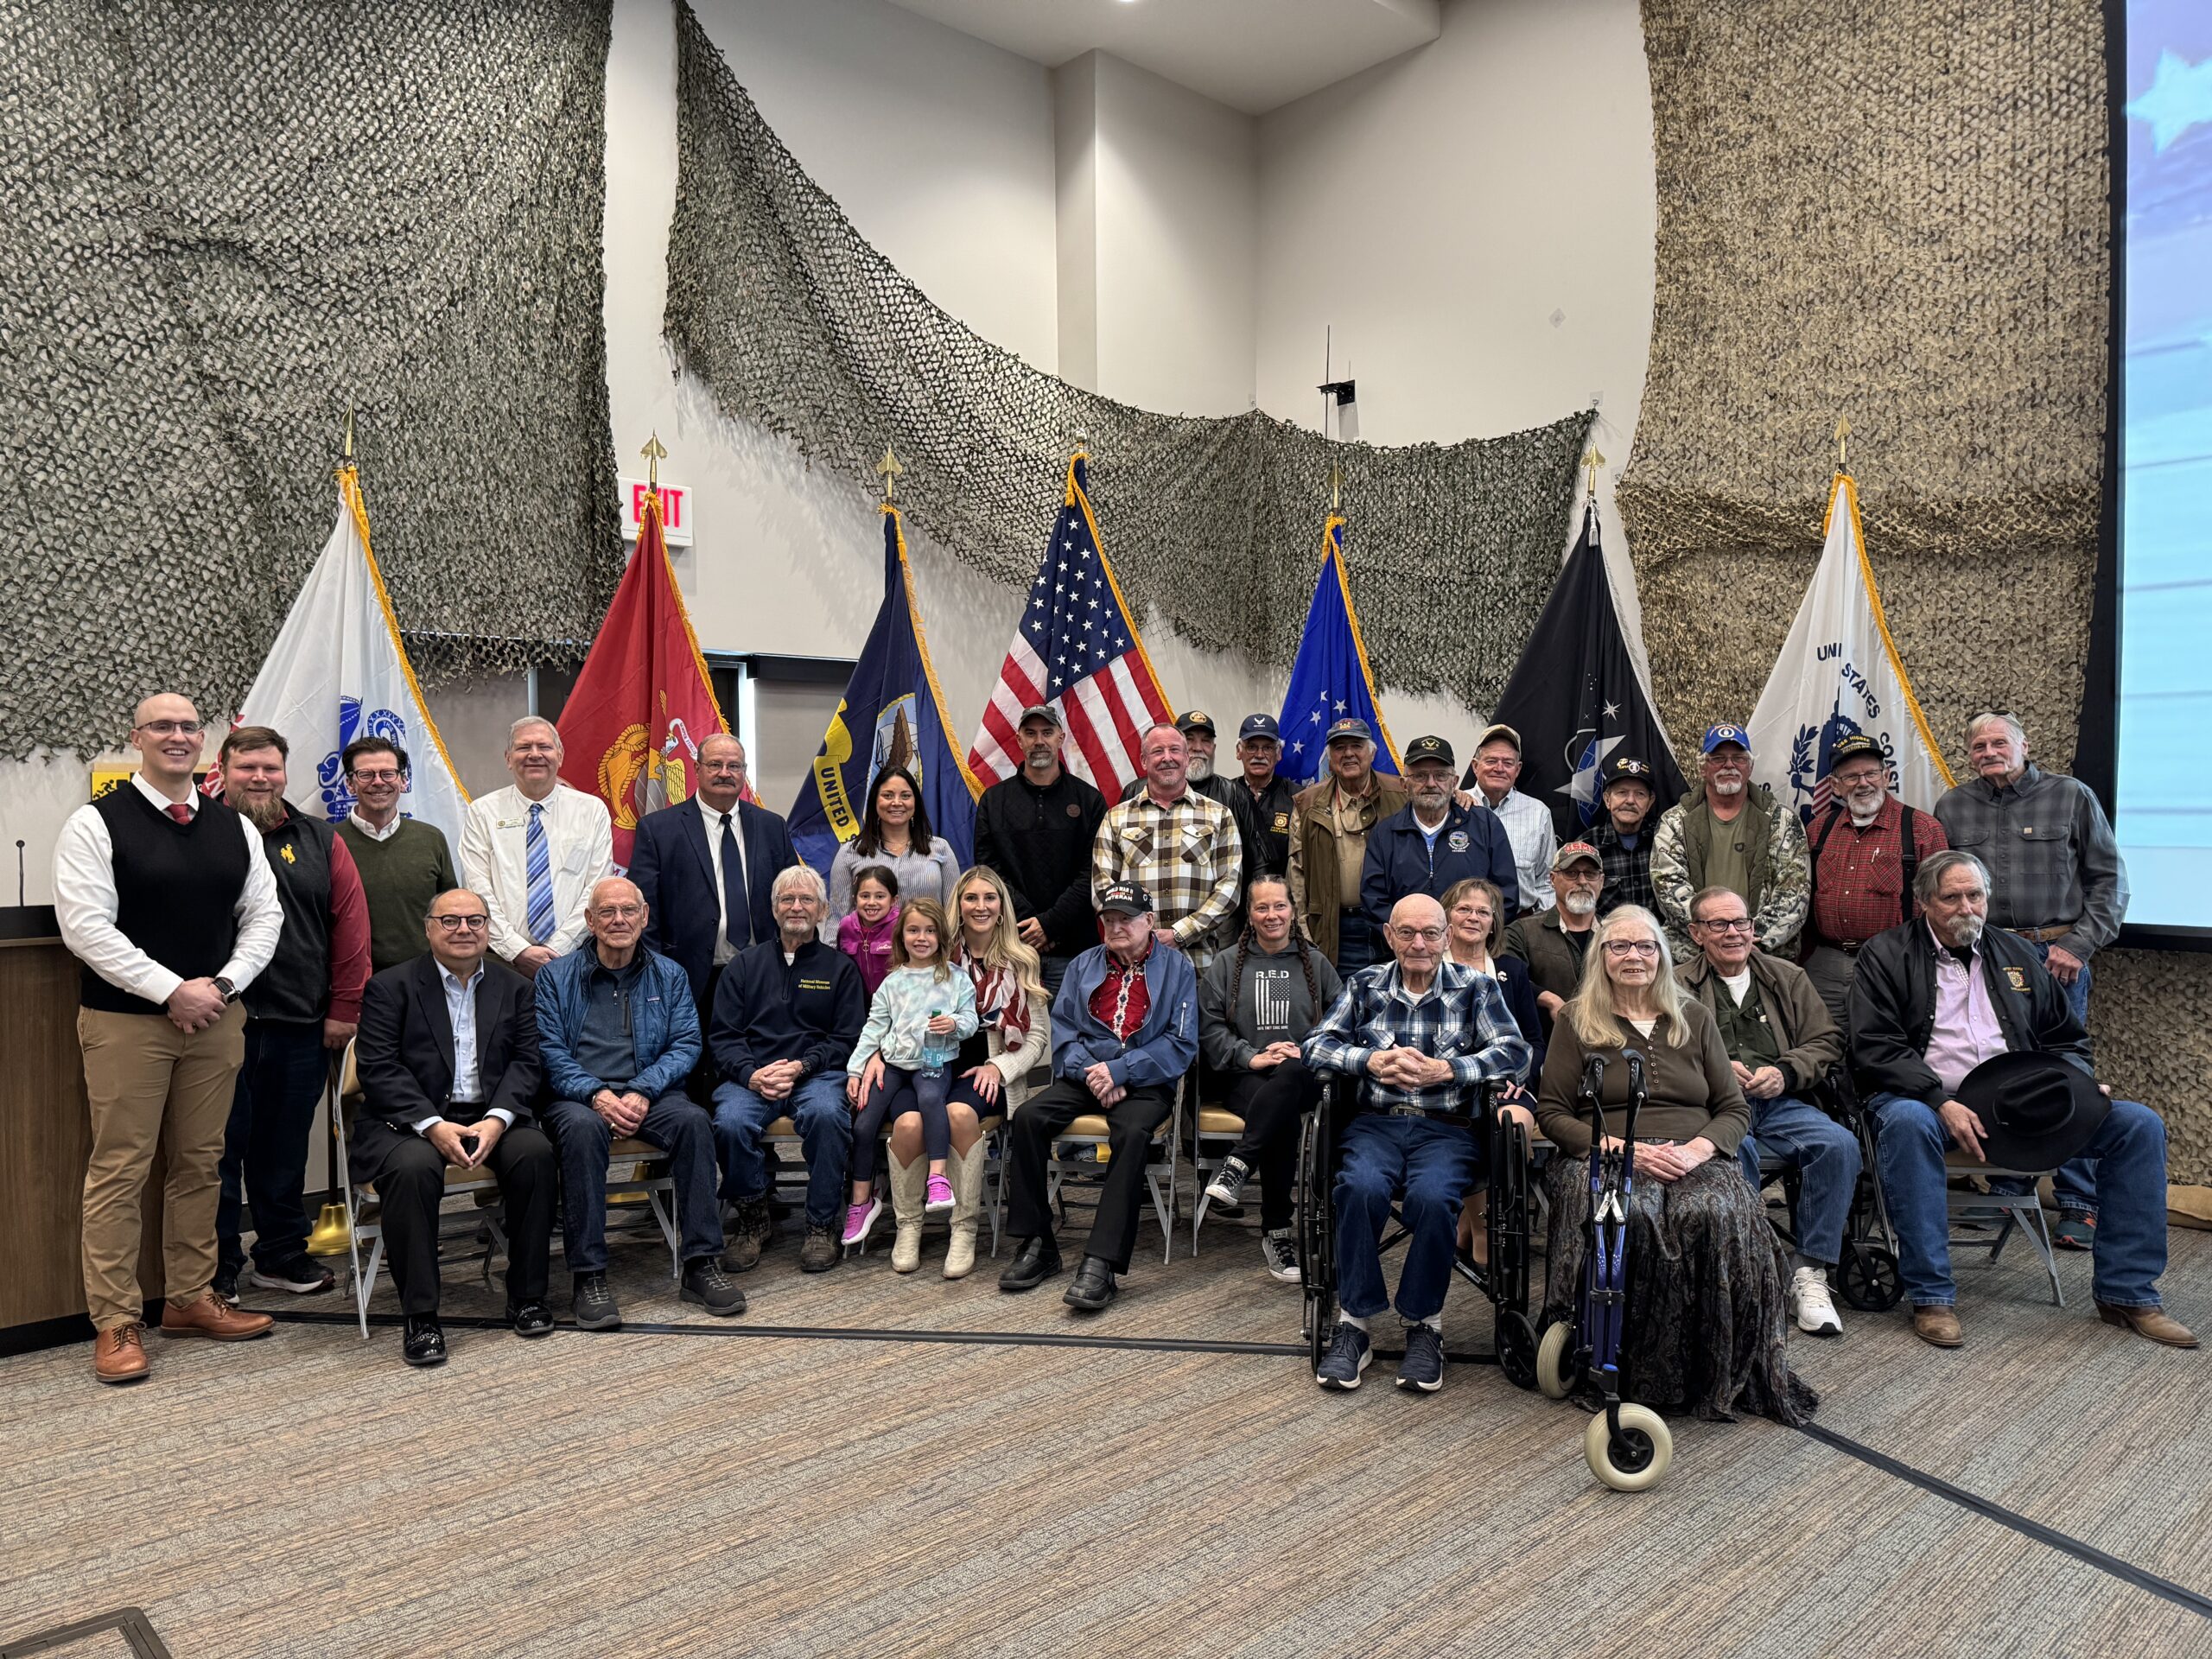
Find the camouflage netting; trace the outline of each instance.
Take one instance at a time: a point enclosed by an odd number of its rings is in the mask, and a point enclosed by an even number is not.
[[[1836,420],[1847,416],[1869,550],[1898,645],[1955,771],[1961,767],[1963,719],[1990,704],[2018,711],[2043,762],[2064,769],[2075,748],[2097,543],[2109,309],[2106,71],[2100,9],[2072,0],[1977,0],[1866,5],[1862,0],[1643,0],[1658,164],[1657,285],[1649,378],[1620,501],[1636,565],[1656,689],[1669,729],[1687,741],[1714,718],[1747,718],[1816,563]],[[2212,1062],[2212,957],[2115,950],[2098,957],[2092,1017],[2107,1079],[2167,1115],[2176,1181],[2212,1176],[2212,1113],[2202,1103]]]
[[[502,671],[567,653],[556,642],[589,637],[622,561],[606,388],[601,245],[609,0],[326,0],[311,6],[186,0],[0,0],[0,512],[17,538],[0,569],[0,612],[23,641],[0,685],[0,754],[100,750],[120,739],[135,697],[160,684],[190,692],[211,715],[232,705],[250,683],[337,510],[331,469],[349,403],[378,554],[422,666],[449,673]]]
[[[1026,588],[1058,500],[1069,445],[1083,433],[1103,538],[1131,601],[1198,644],[1281,669],[1291,662],[1313,584],[1332,466],[1342,466],[1349,570],[1377,676],[1402,692],[1441,692],[1487,709],[1512,667],[1559,569],[1590,412],[1495,440],[1390,448],[1336,442],[1256,412],[1223,420],[1165,416],[1094,395],[1027,366],[943,313],[868,243],[776,138],[688,6],[678,4],[678,198],[671,238],[665,332],[681,362],[726,412],[791,437],[807,457],[865,488],[888,441],[903,461],[899,501],[933,537],[988,577]]]

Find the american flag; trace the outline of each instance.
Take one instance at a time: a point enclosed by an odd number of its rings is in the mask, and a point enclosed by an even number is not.
[[[1064,757],[1069,769],[1093,784],[1112,802],[1139,773],[1142,733],[1151,725],[1170,719],[1170,709],[1099,543],[1087,496],[1086,468],[1080,454],[1070,463],[1065,501],[969,755],[969,770],[988,785],[1011,777],[1022,764],[1016,728],[1023,709],[1048,702],[1059,711],[1069,741]]]

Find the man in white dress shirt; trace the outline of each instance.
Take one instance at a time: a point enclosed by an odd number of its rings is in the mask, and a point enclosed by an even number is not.
[[[1514,728],[1492,723],[1481,733],[1464,785],[1477,791],[1478,800],[1498,817],[1512,848],[1517,874],[1520,914],[1526,915],[1550,908],[1556,900],[1549,880],[1557,844],[1555,823],[1549,808],[1514,787],[1522,767],[1521,736]]]
[[[284,921],[259,830],[238,811],[199,794],[192,774],[201,753],[202,725],[193,702],[178,694],[156,694],[138,704],[129,741],[143,760],[135,778],[70,816],[56,843],[53,882],[62,939],[83,965],[79,1023],[93,1141],[82,1198],[82,1251],[89,1313],[95,1328],[94,1376],[104,1383],[135,1382],[146,1376],[143,1294],[137,1280],[143,1195],[156,1147],[165,1146],[163,1335],[238,1341],[267,1333],[270,1319],[231,1307],[211,1293],[218,1263],[219,1166],[245,1045],[240,994],[271,961]]]
[[[612,873],[612,823],[604,802],[559,781],[563,745],[554,724],[541,716],[525,716],[512,727],[505,757],[514,784],[474,800],[467,810],[459,853],[464,882],[484,899],[491,917],[491,946],[495,954],[527,976],[575,947],[586,935],[584,914],[589,891],[596,881]]]

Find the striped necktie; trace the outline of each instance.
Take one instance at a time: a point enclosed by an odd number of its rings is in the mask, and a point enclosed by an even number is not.
[[[550,871],[550,842],[543,820],[543,808],[541,803],[531,804],[525,841],[528,902],[527,929],[532,944],[545,944],[556,931],[556,912]]]

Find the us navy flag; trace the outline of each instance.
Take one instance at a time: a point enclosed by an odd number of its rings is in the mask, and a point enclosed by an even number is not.
[[[1561,842],[1581,836],[1599,814],[1595,786],[1597,769],[1617,753],[1644,759],[1654,768],[1661,811],[1678,799],[1685,785],[1633,667],[1607,582],[1594,504],[1588,507],[1580,535],[1499,699],[1493,719],[1515,728],[1522,738],[1523,766],[1517,788],[1552,808]]]

